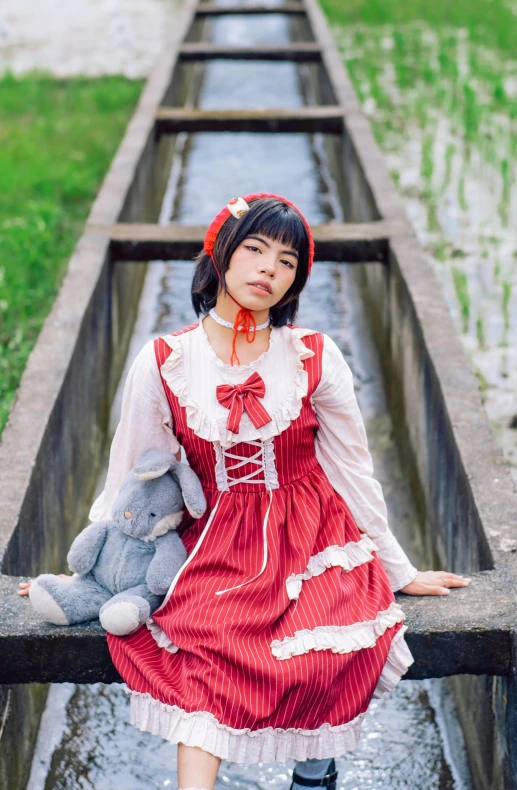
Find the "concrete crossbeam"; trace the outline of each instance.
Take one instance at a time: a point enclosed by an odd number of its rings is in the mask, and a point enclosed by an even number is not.
[[[475,574],[469,589],[455,591],[448,597],[427,597],[419,598],[399,595],[398,600],[406,615],[407,641],[416,661],[405,677],[409,679],[447,676],[466,673],[473,674],[510,675],[512,663],[512,648],[511,629],[517,615],[517,605],[509,609],[507,596],[501,593],[505,583],[497,571]],[[27,599],[17,595],[18,583],[27,577],[0,576],[0,683],[59,682],[91,683],[96,682],[119,682],[120,678],[112,663],[107,646],[105,633],[98,622],[72,627],[53,626],[42,622]]]
[[[180,132],[266,132],[277,133],[281,132],[306,133],[323,132],[337,135],[343,131],[343,112],[338,106],[314,106],[291,109],[227,109],[209,110],[160,107],[156,116],[156,128],[158,134],[176,134]]]
[[[257,60],[280,61],[317,62],[321,61],[321,50],[318,44],[311,42],[299,42],[291,44],[260,46],[228,47],[230,46],[194,42],[183,44],[178,55],[182,61],[222,59],[239,60]]]
[[[191,259],[202,249],[205,230],[204,226],[167,225],[161,226],[154,224],[119,223],[108,227],[89,226],[91,230],[102,231],[110,237],[112,259],[121,261],[180,260]],[[316,260],[335,261],[350,263],[385,261],[388,249],[389,225],[381,221],[362,223],[328,223],[312,226],[316,249]]]
[[[248,6],[221,6],[211,3],[207,3],[201,4],[196,12],[197,17],[209,16],[234,15],[252,15],[275,14],[294,14],[305,15],[305,9],[301,3],[291,2],[287,2],[282,5],[274,6],[270,6],[262,4],[251,4]]]

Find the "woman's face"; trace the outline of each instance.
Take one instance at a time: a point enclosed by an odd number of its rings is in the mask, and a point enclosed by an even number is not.
[[[298,264],[298,251],[280,242],[259,234],[247,236],[232,255],[225,277],[229,292],[242,305],[252,311],[258,311],[270,309],[282,299],[294,281]]]

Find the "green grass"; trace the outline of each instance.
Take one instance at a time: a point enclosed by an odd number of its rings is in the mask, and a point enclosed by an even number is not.
[[[510,316],[509,312],[510,302],[512,291],[512,285],[509,281],[504,281],[502,285],[503,289],[502,296],[502,310],[504,321],[505,331],[507,332],[509,328],[510,322]]]
[[[444,0],[319,0],[329,20],[346,69],[399,190],[409,208],[417,232],[433,264],[460,331],[473,339],[479,351],[501,344],[517,345],[517,269],[511,263],[517,256],[514,226],[517,195],[517,26],[517,0],[458,0],[454,4]]]
[[[455,267],[452,267],[452,275],[457,298],[460,307],[463,325],[463,331],[467,332],[468,330],[470,314],[470,298],[468,288],[468,280],[466,274],[462,271]]]
[[[321,5],[331,21],[339,24],[354,25],[359,24],[377,26],[391,24],[399,26],[415,21],[424,21],[435,29],[450,28],[467,29],[472,41],[484,47],[496,48],[514,57],[517,26],[517,17],[511,9],[512,3],[508,0],[456,0],[452,2],[448,0],[320,0]]]
[[[142,88],[142,82],[119,77],[57,79],[42,73],[34,73],[20,78],[7,75],[0,79],[0,432],[4,426],[27,359],[57,292],[69,259],[95,196],[117,148]]]

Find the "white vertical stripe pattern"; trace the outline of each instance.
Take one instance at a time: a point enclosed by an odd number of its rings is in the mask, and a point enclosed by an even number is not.
[[[273,439],[278,486],[273,492],[250,481],[256,447],[250,443],[264,437],[249,435],[231,448],[244,461],[239,467],[240,481],[227,490],[219,490],[215,474],[214,444],[193,431],[193,422],[220,441],[219,424],[208,425],[209,410],[195,417],[193,395],[185,391],[189,370],[217,369],[219,379],[220,366],[208,362],[196,340],[198,325],[177,336],[155,341],[156,366],[164,375],[160,380],[171,414],[170,430],[184,448],[190,464],[202,481],[208,504],[207,514],[197,520],[186,514],[179,531],[191,560],[185,565],[166,603],[152,617],[177,650],[174,654],[160,648],[146,627],[125,638],[107,636],[112,659],[131,691],[133,724],[170,740],[199,746],[223,758],[246,764],[257,761],[335,757],[356,745],[361,720],[386,668],[386,686],[405,670],[402,655],[403,637],[397,640],[397,657],[390,648],[402,626],[402,622],[387,623],[382,613],[396,611],[388,577],[376,556],[344,573],[341,566],[330,567],[304,585],[297,600],[289,600],[285,579],[308,567],[310,559],[330,546],[345,546],[363,539],[346,501],[331,485],[315,454],[315,440],[320,426],[311,402],[324,377],[324,336],[284,327],[259,363],[268,393],[275,385],[262,366],[275,358],[287,383],[282,339],[292,332],[293,376],[304,391],[297,405],[298,414]],[[352,632],[377,619],[380,612],[383,622],[370,645],[346,653],[316,648],[280,661],[271,652],[272,643],[291,644],[298,632],[348,628]],[[264,523],[267,527],[268,560],[264,568]],[[249,376],[249,365],[234,375]],[[288,416],[279,408],[277,419]],[[227,587],[226,595],[216,594]]]

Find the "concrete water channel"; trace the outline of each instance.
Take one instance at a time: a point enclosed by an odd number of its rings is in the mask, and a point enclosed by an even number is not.
[[[193,320],[189,305],[190,257],[201,247],[203,228],[229,196],[263,188],[294,198],[314,226],[318,260],[298,321],[333,335],[353,369],[378,476],[384,487],[393,528],[420,566],[439,563],[474,576],[472,587],[444,600],[402,598],[409,627],[408,641],[417,661],[392,697],[371,707],[360,750],[339,760],[341,788],[511,788],[515,786],[515,606],[517,499],[489,429],[476,386],[434,277],[424,262],[315,3],[309,0],[287,6],[288,14],[224,15],[211,3],[194,21],[195,3],[188,2],[175,44],[152,76],[117,157],[94,206],[62,290],[30,360],[0,451],[2,482],[0,608],[0,787],[15,790],[26,786],[48,682],[52,682],[32,768],[29,789],[174,786],[175,748],[127,725],[127,702],[120,686],[101,683],[117,681],[100,625],[63,629],[42,625],[15,592],[18,580],[44,570],[61,571],[72,536],[83,526],[96,488],[101,484],[106,451],[118,408],[117,387],[131,359],[149,337],[177,329]],[[253,766],[245,770],[225,763],[217,787],[289,787],[288,766]],[[153,259],[144,286],[145,261]],[[175,54],[185,32],[179,64]]]

